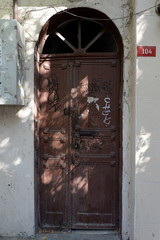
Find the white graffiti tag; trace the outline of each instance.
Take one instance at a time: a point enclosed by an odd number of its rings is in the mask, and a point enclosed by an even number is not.
[[[102,115],[105,116],[104,120],[103,121],[106,125],[106,127],[110,124],[111,120],[110,114],[111,110],[110,111],[111,106],[110,103],[110,98],[107,96],[108,97],[104,98],[105,106],[101,108],[105,110],[102,111]]]

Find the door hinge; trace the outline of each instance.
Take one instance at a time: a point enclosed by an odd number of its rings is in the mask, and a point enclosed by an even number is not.
[[[75,63],[75,67],[80,67],[81,63],[80,61],[76,60]]]
[[[69,116],[70,114],[70,107],[66,108],[64,108],[64,114],[65,116]]]
[[[117,225],[119,225],[119,219],[118,217],[116,221]]]
[[[62,64],[62,66],[61,66],[63,70],[66,69],[67,69],[67,64]]]

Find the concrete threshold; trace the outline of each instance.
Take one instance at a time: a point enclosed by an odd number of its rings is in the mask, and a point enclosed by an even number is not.
[[[117,233],[112,232],[100,231],[73,231],[69,233],[61,233],[43,234],[38,234],[36,239],[39,240],[120,240],[120,239]]]
[[[25,238],[13,237],[15,238],[7,237],[0,237],[0,240],[120,240],[120,239],[119,235],[115,232],[101,231],[81,231],[75,230],[77,231],[67,232],[63,232],[59,233],[55,232],[49,233],[45,233],[37,234],[35,238]]]

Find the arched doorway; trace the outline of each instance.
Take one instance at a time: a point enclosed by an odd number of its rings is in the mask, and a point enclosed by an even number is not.
[[[85,8],[78,8],[56,14],[50,19],[42,29],[38,43],[39,61],[36,81],[37,108],[38,112],[37,117],[36,134],[39,183],[39,224],[41,229],[67,230],[76,229],[92,229],[119,230],[121,217],[121,167],[122,163],[121,158],[121,68],[122,46],[121,39],[118,31],[112,21],[103,14],[96,10]]]

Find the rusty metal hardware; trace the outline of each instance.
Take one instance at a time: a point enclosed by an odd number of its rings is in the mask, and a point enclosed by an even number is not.
[[[81,63],[80,61],[76,60],[75,62],[75,66],[78,67],[80,67]]]
[[[76,154],[72,155],[72,163],[74,166],[78,166],[79,164],[78,155],[79,157],[78,153],[74,153]]]
[[[74,144],[74,148],[77,149],[79,148],[79,146],[77,142]]]
[[[76,124],[75,129],[75,131],[80,131],[80,126]]]
[[[116,137],[114,136],[116,135],[111,135],[111,141],[114,141]]]
[[[43,133],[46,133],[44,134],[48,133],[49,129],[50,128],[44,128]]]
[[[50,133],[62,132],[60,133],[65,134],[66,133],[66,129],[64,128],[59,129],[61,130],[56,130],[50,129],[46,127],[46,128],[43,129],[43,133],[45,134]]]
[[[48,143],[49,140],[47,136],[46,136],[42,139],[44,139],[44,143]]]
[[[48,164],[47,163],[43,161],[43,162],[42,166],[43,164],[43,168],[47,169],[48,168]]]
[[[73,142],[73,147],[74,149],[78,149],[79,147],[80,136],[79,133],[75,133],[74,135]]]
[[[116,155],[116,153],[115,152],[111,152],[110,154],[113,159]]]
[[[60,162],[60,167],[63,169],[65,169],[67,165],[65,162]]]
[[[66,157],[65,154],[61,154],[61,159],[64,160],[65,160]]]
[[[83,130],[84,131],[79,131],[80,136],[95,136],[95,131]]]
[[[74,166],[78,166],[79,165],[79,161],[75,160],[73,163]]]
[[[78,133],[77,131],[74,135],[74,136],[75,139],[79,139],[80,137],[79,131]]]
[[[67,68],[67,64],[62,64],[62,69],[66,69]]]
[[[62,170],[63,169],[64,172],[67,176],[68,174],[68,172],[66,170],[67,164],[64,162],[60,162],[60,166]]]
[[[43,159],[46,160],[49,158],[49,155],[46,153],[43,154]]]
[[[69,116],[71,111],[69,107],[65,108],[64,109],[64,114],[65,116]]]
[[[69,174],[68,173],[65,169],[66,169],[67,165],[65,162],[61,161],[58,165],[54,165],[54,166],[58,166],[62,169],[64,170],[65,174]],[[48,169],[49,167],[48,163],[43,161],[43,165],[42,163],[43,167],[43,168]]]
[[[66,155],[65,154],[61,154],[56,156],[51,155],[47,153],[44,153],[43,155],[43,159],[46,160],[50,159],[53,160],[60,160],[58,159],[65,160],[66,159]]]
[[[62,143],[66,143],[66,138],[61,138],[60,141]]]
[[[62,134],[65,134],[66,132],[65,128],[61,128],[61,130],[60,130]]]
[[[75,166],[78,166],[79,165],[79,161],[77,159],[73,158],[72,160],[72,164]]]
[[[111,161],[110,164],[111,167],[115,167],[116,165],[116,161]]]

